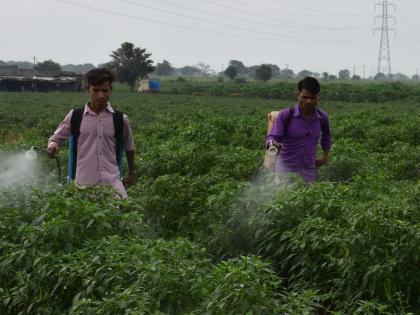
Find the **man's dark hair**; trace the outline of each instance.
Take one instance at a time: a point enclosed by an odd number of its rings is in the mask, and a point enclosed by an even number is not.
[[[300,93],[303,89],[304,89],[310,92],[315,95],[319,93],[320,91],[320,85],[318,81],[315,78],[311,77],[306,77],[304,78],[298,82],[298,89]]]
[[[91,86],[95,86],[100,85],[108,81],[111,85],[115,80],[115,76],[110,70],[103,68],[96,68],[89,71],[85,74],[85,84],[87,89]]]

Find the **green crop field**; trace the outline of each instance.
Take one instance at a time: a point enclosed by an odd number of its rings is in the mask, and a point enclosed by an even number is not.
[[[173,84],[171,92],[178,94],[138,95],[117,88],[112,99],[114,105],[128,114],[134,130],[138,182],[128,190],[129,199],[115,201],[110,190],[101,187],[81,189],[56,183],[56,168],[53,161],[40,158],[48,175],[41,174],[36,187],[0,187],[0,314],[313,314],[420,314],[420,107],[416,101],[416,86],[395,85],[389,89],[380,85],[366,86],[363,90],[330,88],[319,106],[329,112],[334,140],[330,163],[319,170],[319,180],[310,186],[294,176],[288,185],[282,185],[260,169],[269,111],[289,107],[294,102],[267,98],[283,96],[282,92],[260,95],[262,87],[248,87],[234,97],[225,97],[236,91],[227,84],[222,96],[214,96],[206,90],[188,90]],[[45,147],[48,138],[69,109],[84,103],[88,95],[81,93],[0,93],[0,154],[23,152],[32,146]],[[67,148],[60,151],[62,173],[66,173]],[[411,94],[406,99],[399,96],[409,90]]]

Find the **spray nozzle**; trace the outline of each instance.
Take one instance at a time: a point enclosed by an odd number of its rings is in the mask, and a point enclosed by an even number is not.
[[[37,153],[33,148],[32,146],[31,149],[27,150],[25,153],[25,158],[29,160],[35,160],[37,157]]]
[[[30,160],[35,160],[37,157],[39,152],[40,153],[47,154],[48,156],[48,152],[47,151],[34,146],[33,145],[30,149],[25,152],[25,158],[29,159]]]
[[[278,153],[278,148],[273,145],[271,145],[267,150],[269,155],[272,156],[276,156]]]
[[[35,146],[32,146],[30,149],[25,152],[25,158],[29,160],[33,160],[37,159],[38,155],[38,153],[41,153],[51,157],[48,151],[44,149],[39,148]],[[59,159],[56,155],[55,158],[57,166],[58,176],[59,183],[61,180],[61,168]]]
[[[277,155],[278,153],[278,148],[275,146],[274,145],[272,140],[270,140],[269,145],[267,151],[269,155],[273,157]]]

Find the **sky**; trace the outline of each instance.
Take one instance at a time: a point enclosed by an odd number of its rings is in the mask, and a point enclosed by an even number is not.
[[[2,30],[0,53],[0,60],[33,61],[39,62],[50,59],[63,64],[78,64],[91,63],[95,65],[110,61],[109,55],[127,41],[147,50],[155,64],[167,59],[175,68],[202,62],[210,65],[217,73],[228,66],[230,60],[240,60],[247,66],[269,63],[278,65],[281,69],[288,68],[297,72],[306,69],[314,72],[336,74],[342,69],[348,69],[352,73],[368,77],[377,73],[381,31],[373,29],[382,27],[382,6],[374,6],[379,0],[221,0],[0,0],[0,26]],[[389,39],[392,73],[402,73],[412,75],[420,71],[420,20],[417,15],[420,10],[420,0],[394,0],[388,7]],[[387,64],[384,60],[381,64],[384,72]]]

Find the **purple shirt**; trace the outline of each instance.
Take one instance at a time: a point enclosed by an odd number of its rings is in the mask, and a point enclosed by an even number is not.
[[[123,198],[127,197],[127,193],[121,180],[118,165],[116,159],[116,143],[113,116],[114,110],[108,102],[108,106],[98,114],[91,110],[87,104],[85,106],[83,117],[80,127],[80,135],[78,139],[77,156],[77,166],[76,170],[75,183],[84,185],[93,186],[100,184],[107,184],[111,185],[120,193]],[[73,110],[71,110],[60,124],[54,133],[49,139],[48,143],[55,142],[60,146],[71,134],[71,126],[70,122]],[[125,151],[130,151],[134,150],[133,139],[130,124],[126,115],[124,115],[124,127],[123,138]]]
[[[328,116],[326,112],[319,110],[315,110],[311,120],[306,120],[300,113],[299,105],[295,105],[293,116],[289,123],[286,136],[284,133],[284,124],[289,113],[289,108],[280,112],[266,138],[266,145],[271,139],[283,144],[283,148],[281,149],[276,161],[275,168],[276,171],[289,171],[297,173],[304,177],[305,181],[311,182],[316,180],[316,158],[317,146],[320,141],[323,151],[329,151],[332,142]],[[324,129],[330,131],[323,135],[321,130],[321,123]]]

